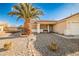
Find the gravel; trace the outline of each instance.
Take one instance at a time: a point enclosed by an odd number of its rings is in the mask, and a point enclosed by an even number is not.
[[[70,55],[78,56],[79,54],[79,39],[66,39],[62,37],[58,36],[53,33],[48,33],[50,34],[46,33],[43,33],[34,35],[33,34],[27,37],[15,37],[3,39],[0,39],[0,55],[5,56],[72,56]],[[58,45],[58,50],[56,51],[50,51],[48,48],[49,44],[53,41]],[[5,50],[4,51],[3,46],[6,42],[12,42],[12,44],[11,49],[7,50]]]
[[[9,39],[10,38],[6,39],[8,38],[4,39],[0,39],[0,55],[3,56],[30,56],[34,55],[34,53],[36,53],[38,53],[37,55],[39,55],[39,53],[37,51],[33,51],[35,52],[33,53],[32,51],[34,50],[32,43],[36,37],[34,36],[36,35],[31,35],[28,37],[16,37],[18,38],[13,37]],[[8,42],[12,42],[12,44],[11,49],[7,50],[4,50],[3,47],[5,43],[7,43]],[[26,47],[28,46],[28,39],[30,41],[29,46],[30,47]]]
[[[42,54],[40,55],[47,56],[65,56],[70,55],[75,53],[73,52],[75,52],[79,51],[79,39],[66,39],[57,35],[53,33],[48,34],[44,33],[39,34],[37,35],[37,39],[34,44],[34,46],[36,49],[37,50]],[[50,51],[48,48],[49,44],[53,41],[57,44],[58,48],[58,50],[56,51]],[[79,55],[78,52],[77,55]],[[75,55],[76,55],[77,54],[75,54]]]

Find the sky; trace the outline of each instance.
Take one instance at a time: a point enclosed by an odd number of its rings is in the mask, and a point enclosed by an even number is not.
[[[44,15],[42,16],[40,16],[40,20],[51,20],[55,21],[60,20],[67,17],[71,15],[79,12],[79,4],[77,3],[34,3],[33,6],[39,8],[43,11]],[[16,5],[14,4],[16,3],[0,3],[0,21],[5,22],[6,22],[10,25],[13,26],[17,25],[16,26],[22,25],[24,23],[23,19],[20,19],[17,23],[16,21],[17,17],[16,16],[12,16],[12,17],[8,15],[8,12],[12,11],[12,6]]]

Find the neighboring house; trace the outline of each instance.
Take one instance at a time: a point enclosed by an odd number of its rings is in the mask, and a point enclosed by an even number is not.
[[[7,23],[4,22],[0,22],[0,32],[2,32],[6,30],[8,26]]]
[[[10,33],[15,33],[19,31],[20,30],[16,27],[11,26],[10,28],[9,26],[7,32]]]
[[[33,27],[33,32],[41,33],[42,32],[55,32],[59,34],[70,35],[79,35],[79,13],[72,15],[68,17],[58,21],[49,21],[45,20],[45,21],[42,20],[38,21],[34,24],[33,25],[32,29]]]
[[[4,26],[2,25],[0,25],[0,32],[4,31],[3,28],[4,30]]]
[[[6,23],[7,22],[0,21],[0,35],[4,33],[13,32],[18,32],[19,31],[18,27],[14,26],[12,26]]]
[[[0,35],[4,34],[6,30],[8,25],[4,22],[0,22]]]

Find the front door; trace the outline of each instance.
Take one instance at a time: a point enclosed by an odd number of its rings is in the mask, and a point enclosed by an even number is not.
[[[49,25],[49,32],[53,32],[53,25]]]

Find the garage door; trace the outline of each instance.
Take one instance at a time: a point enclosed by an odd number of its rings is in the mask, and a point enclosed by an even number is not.
[[[69,34],[74,35],[79,35],[79,22],[72,22],[68,25],[70,26],[68,27],[70,32],[69,33]]]

